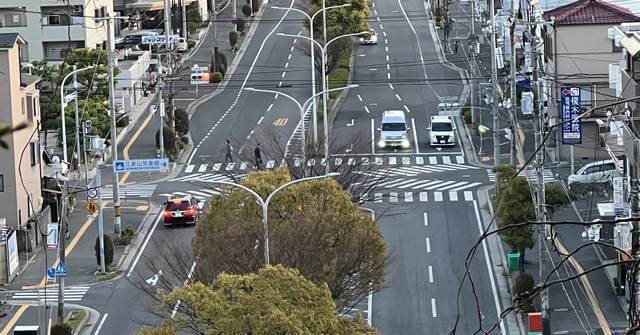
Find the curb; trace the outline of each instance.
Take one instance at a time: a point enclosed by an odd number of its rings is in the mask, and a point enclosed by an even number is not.
[[[332,106],[331,111],[328,116],[329,120],[328,120],[327,124],[330,125],[330,131],[333,126],[336,117],[341,106],[343,102],[346,98],[351,88],[346,89],[341,91]],[[354,74],[355,52],[355,42],[352,43],[352,48],[349,63],[349,74],[347,82],[347,85],[350,85],[352,83]],[[331,138],[329,135],[329,139]]]

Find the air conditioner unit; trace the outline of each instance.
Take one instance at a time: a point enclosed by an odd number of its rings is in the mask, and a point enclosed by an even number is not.
[[[621,23],[620,25],[620,29],[626,33],[635,32],[640,32],[640,22],[628,22],[624,23]]]

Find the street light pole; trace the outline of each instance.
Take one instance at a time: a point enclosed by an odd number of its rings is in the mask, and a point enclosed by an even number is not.
[[[306,136],[304,128],[304,116],[305,112],[308,108],[310,103],[316,99],[316,97],[327,92],[323,91],[313,95],[302,104],[300,104],[298,100],[289,95],[288,94],[273,90],[250,88],[243,89],[249,91],[260,92],[278,94],[283,96],[289,99],[295,103],[299,109],[301,121],[302,129],[302,166],[305,167],[306,156],[305,152],[306,140]],[[342,87],[328,90],[329,92],[334,91],[343,90],[349,88],[354,88],[360,85],[355,84]],[[327,166],[329,161],[326,161]]]
[[[287,10],[292,10],[300,13],[304,15],[309,20],[310,24],[310,39],[315,42],[314,35],[314,23],[316,15],[323,13],[330,9],[342,8],[351,6],[351,4],[342,4],[339,5],[324,7],[319,10],[311,16],[306,12],[296,8],[289,8],[274,6],[270,7],[273,9]],[[316,82],[316,77],[314,43],[310,41],[311,63],[312,93],[312,96],[316,96],[317,87]],[[312,116],[313,136],[313,142],[316,147],[318,143],[317,120],[317,99],[313,99],[313,112]]]
[[[493,125],[494,132],[493,139],[493,146],[494,166],[497,166],[501,164],[500,142],[500,138],[497,132],[498,128],[498,109],[496,105],[497,103],[497,90],[496,88],[498,84],[497,79],[496,43],[495,26],[495,0],[490,0],[490,12],[491,18],[490,23],[491,47],[492,83],[492,98],[491,103],[492,107]]]
[[[251,194],[256,200],[262,208],[262,216],[264,247],[264,259],[265,265],[270,265],[269,246],[268,219],[268,208],[269,204],[275,195],[286,187],[299,183],[307,181],[332,177],[340,174],[335,172],[320,176],[308,177],[295,180],[286,183],[277,188],[264,199],[256,192],[247,187],[237,183],[221,181],[211,181],[211,183],[241,188]]]
[[[76,69],[71,72],[64,77],[61,83],[60,88],[61,115],[62,129],[62,135],[63,157],[63,162],[68,163],[67,141],[66,130],[66,123],[64,111],[66,106],[66,102],[64,100],[64,87],[66,82],[69,77],[74,76],[75,78],[75,74],[82,71],[96,67],[93,65],[91,65],[80,69]],[[78,118],[77,109],[76,112],[76,129],[79,121]]]

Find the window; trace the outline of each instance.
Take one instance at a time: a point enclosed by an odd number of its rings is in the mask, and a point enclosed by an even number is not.
[[[25,10],[27,8],[21,7],[17,7],[13,8],[0,8],[0,28],[5,27],[25,27],[27,24]]]
[[[67,52],[67,42],[42,42],[44,54],[46,60],[62,60]],[[84,41],[71,41],[71,49],[84,48]]]
[[[4,175],[2,174],[0,174],[0,192],[4,192]]]
[[[22,115],[25,115],[26,111],[26,101],[25,97],[22,97],[21,100],[21,109]]]
[[[39,146],[37,142],[30,142],[29,146],[30,148],[30,165],[33,166],[37,165],[39,162],[39,156],[38,151]]]
[[[612,45],[612,52],[616,53],[618,52],[622,52],[623,47],[619,47],[615,45],[615,41],[613,40],[611,41]]]
[[[37,116],[39,112],[38,110],[39,108],[39,102],[38,95],[32,94],[34,95],[28,95],[27,98],[27,111],[29,119],[29,120],[33,120],[33,118]]]
[[[47,15],[46,18],[45,24],[50,25],[61,25],[61,20],[62,22],[60,15],[57,15],[53,14],[55,15]]]

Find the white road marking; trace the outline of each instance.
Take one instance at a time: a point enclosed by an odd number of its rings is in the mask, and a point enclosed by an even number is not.
[[[371,122],[371,148],[372,154],[375,154],[375,121],[372,117]],[[365,107],[366,109],[366,106]]]
[[[225,170],[228,171],[234,170],[232,169],[235,167],[235,163],[231,162],[233,163],[230,163],[227,165]]]
[[[385,51],[388,52],[389,52],[388,46],[385,46]]]
[[[247,164],[246,162],[242,162],[240,166],[240,170],[245,170],[247,168]]]
[[[283,71],[281,75],[281,78],[284,78],[286,74],[286,71]]]
[[[389,202],[398,202],[398,193],[396,192],[390,192],[389,195]]]
[[[389,165],[396,165],[396,157],[389,157]]]
[[[375,159],[375,164],[378,165],[382,165],[383,163],[383,157],[376,156]]]
[[[425,240],[426,245],[426,249],[427,253],[431,253],[430,237],[426,237]]]
[[[499,301],[499,297],[497,291],[494,275],[489,257],[488,249],[486,239],[482,239],[482,244],[484,257],[486,262],[486,266],[489,276],[497,315],[500,315],[501,307]],[[480,234],[483,234],[483,230],[484,231],[480,215],[477,201],[473,200],[474,209],[478,227]],[[504,331],[505,328],[503,319],[501,320],[500,325],[501,330]]]
[[[213,167],[213,170],[217,172],[218,171],[220,171],[222,164],[220,163],[215,163]]]
[[[366,106],[364,106],[364,108],[367,114],[370,114],[370,111],[368,107]]]
[[[464,164],[464,156],[456,156],[456,162],[459,164]]]
[[[263,121],[264,117],[263,115],[258,121],[257,123],[258,125]]]
[[[273,108],[274,104],[272,103],[268,106],[267,111],[268,112]],[[258,124],[263,120],[261,119],[265,116],[263,116],[258,123]]]
[[[449,156],[444,156],[442,157],[443,163],[444,164],[451,164],[451,160]]]
[[[435,298],[431,298],[432,313],[432,317],[435,318],[437,317],[436,302]]]
[[[102,327],[105,322],[107,317],[108,317],[109,313],[105,313],[102,317],[98,325],[94,334],[94,335],[98,335],[99,334]]]
[[[377,10],[375,8],[374,11],[373,10],[375,16],[379,15],[378,14]]]
[[[384,42],[386,44],[388,44],[388,41],[385,37]]]
[[[413,192],[404,192],[404,196],[405,202],[413,202]]]
[[[377,21],[380,22],[380,20],[381,22],[380,17],[376,16]]]
[[[404,156],[406,157],[401,157],[401,161],[403,165],[407,165],[411,163],[411,157],[408,157]]]
[[[393,90],[394,90],[394,86],[390,83],[388,83],[389,87]]]
[[[415,122],[415,118],[412,118],[412,130],[414,137],[415,151],[416,155],[420,153],[419,148],[418,136],[417,135],[417,130]]]
[[[410,113],[411,111],[408,107],[407,105],[403,105],[404,109],[408,112],[406,113]]]
[[[419,193],[420,201],[423,202],[427,202],[428,200],[428,196],[427,192],[421,192]]]
[[[387,37],[387,35],[385,31],[382,32],[385,37]]]
[[[402,99],[399,95],[399,94],[396,93],[395,95],[398,101],[402,101]]]
[[[428,213],[426,212],[423,213],[423,217],[424,225],[427,226],[428,226]],[[421,193],[423,193],[422,191]]]
[[[480,182],[475,182],[459,187],[450,189],[453,191],[459,191],[473,187],[477,186],[481,184]]]
[[[431,265],[429,265],[428,268],[428,272],[429,282],[432,283],[434,282],[433,277],[433,269]]]
[[[369,71],[376,71],[379,69],[375,68],[370,68]]]
[[[290,60],[292,56],[290,53],[288,56],[288,60]]]
[[[287,68],[288,68],[289,64],[289,62],[287,62],[284,67]]]
[[[472,191],[464,191],[464,197],[465,201],[472,201],[473,199],[473,195]]]
[[[442,202],[443,200],[443,196],[442,192],[436,191],[438,192],[434,192],[434,200],[437,202]]]
[[[424,158],[422,157],[416,157],[416,165],[420,165],[424,164]]]
[[[389,55],[386,55],[386,61],[389,62],[390,58],[389,60]]]
[[[387,77],[390,81],[391,77],[390,73],[387,73]]]
[[[361,96],[359,95],[361,94],[357,94],[357,97],[360,102],[364,101],[363,100]]]
[[[250,139],[251,135],[252,136],[254,132],[254,130],[251,130],[247,137],[246,138],[246,139]]]
[[[362,157],[361,160],[362,165],[366,166],[369,165],[369,158],[367,157]]]
[[[384,30],[384,28],[382,24],[380,24],[381,31],[382,30]]]
[[[457,192],[453,191],[450,191],[449,193],[449,197],[451,201],[458,201],[458,196]]]
[[[383,194],[381,193],[375,193],[374,196],[375,202],[379,203],[383,202]]]
[[[159,222],[162,217],[161,212],[159,212],[157,216],[156,220],[147,235],[141,247],[128,272],[127,273],[126,277],[130,277],[135,268],[149,241]]]
[[[386,66],[387,70],[390,70],[390,64],[387,63]]]
[[[266,165],[267,170],[268,169],[270,169],[274,168],[275,164],[275,161],[273,160],[269,160]]]
[[[194,170],[195,166],[195,164],[189,164],[186,168],[184,172],[186,173],[190,173]]]
[[[200,173],[205,172],[208,166],[208,164],[201,164],[198,169],[199,174]]]
[[[437,157],[434,156],[430,156],[429,159],[429,164],[437,164]]]

